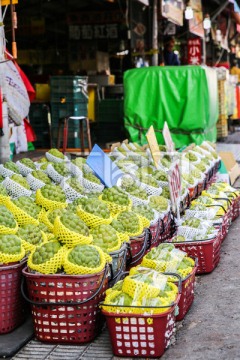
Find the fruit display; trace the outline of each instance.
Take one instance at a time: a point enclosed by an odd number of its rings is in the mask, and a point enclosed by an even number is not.
[[[154,209],[159,212],[164,212],[168,210],[169,205],[169,201],[165,198],[162,196],[151,196],[149,199],[149,205]]]
[[[5,185],[4,187],[0,182],[0,195],[7,196],[8,196],[8,193],[6,187],[5,189]]]
[[[161,158],[160,162],[162,166],[168,169],[171,167],[171,157],[169,155],[165,155]]]
[[[64,203],[66,202],[66,198],[65,194],[59,185],[48,184],[41,188],[42,189],[37,190],[37,192],[41,192],[42,196],[47,199],[55,202]]]
[[[11,161],[8,161],[4,163],[4,167],[9,170],[17,174],[20,174],[19,168],[18,167],[15,163]]]
[[[30,190],[30,186],[25,178],[21,175],[18,174],[14,174],[9,178],[13,181],[17,183],[23,187],[28,190]]]
[[[167,199],[170,200],[170,191],[168,187],[164,187],[162,191],[161,197],[162,196]]]
[[[8,231],[8,229],[16,229],[17,232],[17,224],[15,219],[12,213],[8,210],[6,206],[2,205],[0,205],[0,233],[3,233],[4,230]]]
[[[202,175],[200,171],[196,169],[194,171],[193,169],[190,173],[190,177],[191,176],[197,179],[202,179]]]
[[[32,160],[28,158],[22,158],[19,162],[24,165],[30,169],[35,170],[36,168],[36,166]]]
[[[65,182],[78,193],[83,195],[85,192],[84,188],[82,186],[79,181],[80,180],[76,177],[72,177],[70,178]]]
[[[195,261],[189,257],[188,257],[186,253],[180,250],[175,248],[174,244],[161,244],[157,247],[152,249],[148,254],[144,256],[141,266],[145,267],[149,267],[157,270],[161,272],[171,272],[179,274],[183,279],[187,277],[192,271],[195,265]]]
[[[30,216],[35,219],[38,219],[41,209],[41,207],[36,204],[30,197],[22,196],[17,199],[11,201],[16,206],[21,210],[28,214]],[[19,213],[19,219],[16,213],[17,220],[21,222],[20,219],[21,215]]]
[[[32,176],[38,180],[39,180],[45,184],[51,184],[51,180],[43,171],[39,170],[34,170],[31,174]]]
[[[101,263],[101,259],[100,254],[97,248],[93,246],[89,245],[77,245],[69,252],[68,256],[68,260],[73,264],[84,267],[91,268],[95,268],[99,267]]]
[[[128,196],[125,191],[116,186],[111,187],[113,188],[105,188],[102,195],[102,200],[124,206],[128,206],[130,203],[129,197]]]
[[[186,219],[182,224],[182,226],[186,226],[198,229],[201,225],[201,220],[196,218],[189,218],[191,219]]]
[[[110,225],[104,224],[102,224],[98,226],[93,228],[90,232],[93,237],[93,244],[99,246],[104,252],[109,253],[109,252],[119,250],[121,246],[121,241],[117,234],[116,230]]]
[[[53,148],[49,150],[47,154],[49,153],[51,155],[57,158],[64,160],[65,158],[62,152],[61,152],[57,149]]]
[[[132,211],[123,211],[117,215],[117,220],[122,224],[124,228],[124,232],[131,234],[141,234],[141,233],[143,230],[142,225],[139,218],[136,213],[135,213]]]
[[[190,151],[186,153],[185,156],[190,162],[197,162],[198,160],[197,154],[196,156],[192,151],[191,153]]]
[[[75,214],[69,211],[64,211],[60,216],[60,220],[63,225],[68,229],[73,232],[75,232],[84,236],[89,236],[89,230],[86,224]]]
[[[70,173],[70,172],[66,166],[63,162],[59,163],[54,163],[52,166],[57,173],[64,177],[67,177]]]
[[[86,159],[81,157],[77,157],[76,159],[72,160],[72,164],[73,164],[79,168],[79,169],[83,169],[83,165],[86,164]]]
[[[96,184],[101,185],[101,182],[98,177],[97,177],[93,174],[89,172],[84,172],[84,179],[85,179],[91,182],[96,183]]]
[[[193,186],[195,185],[195,181],[194,176],[193,178],[190,174],[182,173],[182,177],[188,184]]]
[[[110,212],[107,205],[102,201],[94,199],[83,200],[83,202],[81,206],[84,211],[90,214],[92,214],[103,219],[109,219],[110,217]],[[81,218],[81,215],[80,216]]]
[[[207,167],[205,163],[203,162],[205,161],[201,161],[200,163],[195,165],[196,168],[203,173],[205,173],[207,171]]]
[[[49,164],[53,165],[55,163],[51,162],[47,162],[49,161],[45,162],[41,165],[40,166],[40,170],[42,171],[46,171]]]
[[[119,221],[115,219],[113,219],[110,225],[119,233],[123,233],[125,232],[125,228],[123,224]]]
[[[132,211],[146,218],[150,221],[154,220],[155,216],[153,209],[148,205],[136,205],[138,206],[133,206]]]
[[[145,174],[148,175],[152,175],[154,171],[154,169],[153,168],[149,166],[144,166],[146,167],[142,167],[137,170],[137,172],[140,177]]]
[[[65,210],[63,209],[56,209],[52,210],[49,210],[47,213],[47,218],[49,222],[53,225],[54,225],[54,222],[57,216],[61,216]]]
[[[41,244],[43,241],[44,240],[43,235],[41,231],[39,231],[39,227],[35,225],[31,224],[25,224],[18,229],[17,235],[23,240],[35,246]]]

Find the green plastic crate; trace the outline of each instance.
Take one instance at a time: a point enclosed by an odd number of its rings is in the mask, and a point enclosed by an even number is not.
[[[84,76],[53,76],[50,78],[51,98],[51,102],[59,102],[61,98],[66,98],[67,101],[75,101],[73,100],[89,102],[88,101],[88,97],[87,88],[88,77]]]
[[[61,104],[62,103],[54,103],[54,102],[50,104],[52,105],[51,106],[52,126],[58,126],[59,119],[64,117],[71,116],[83,116],[87,117],[88,109],[87,103],[83,102],[69,102]]]

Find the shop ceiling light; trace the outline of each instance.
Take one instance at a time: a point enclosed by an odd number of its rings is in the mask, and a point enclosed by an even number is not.
[[[209,30],[211,27],[211,21],[209,15],[207,14],[204,19],[203,22],[203,27],[205,30]]]
[[[185,10],[185,18],[186,20],[190,20],[193,19],[193,10],[191,6],[187,6]]]

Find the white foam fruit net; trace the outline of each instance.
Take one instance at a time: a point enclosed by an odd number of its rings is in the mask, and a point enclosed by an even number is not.
[[[14,174],[15,174],[14,172],[4,167],[4,165],[0,164],[0,175],[2,175],[4,177],[10,177]]]
[[[19,161],[17,161],[16,164],[18,167],[21,174],[21,175],[26,176],[33,171],[35,170],[33,169],[32,169],[23,164]]]
[[[71,174],[72,172],[72,175],[82,178],[83,176],[83,172],[79,167],[72,163],[71,162],[69,167]]]
[[[53,155],[48,152],[46,152],[45,155],[48,161],[55,163],[60,163],[68,161],[68,159],[65,155],[64,158],[65,159],[59,158]]]
[[[28,182],[32,190],[36,191],[36,190],[41,188],[46,185],[44,182],[36,178],[30,173],[29,173],[26,178],[26,179]]]
[[[60,185],[65,193],[66,196],[69,201],[72,202],[77,199],[82,197],[86,197],[84,195],[78,192],[73,188],[66,182],[66,179],[63,179],[60,184]]]
[[[208,207],[210,208],[206,208],[206,210],[195,210],[187,209],[185,213],[185,217],[188,219],[195,217],[195,218],[207,220],[214,219],[218,210],[218,208],[212,208]]]
[[[104,188],[104,185],[102,184],[98,184],[88,180],[89,179],[83,178],[83,181],[82,181],[84,188],[86,188],[88,190],[92,190],[98,192],[102,192]]]
[[[57,183],[61,183],[61,182],[65,177],[60,174],[53,168],[52,164],[49,164],[47,167],[47,174],[51,179]]]
[[[3,182],[2,181],[3,186],[7,189],[8,193],[11,197],[16,199],[17,198],[23,196],[28,196],[28,197],[32,195],[32,191],[25,188],[16,182],[7,177],[8,178],[5,178]]]

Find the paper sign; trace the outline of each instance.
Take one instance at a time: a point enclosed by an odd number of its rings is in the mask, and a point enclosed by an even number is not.
[[[179,207],[180,203],[181,189],[181,177],[180,173],[179,164],[177,160],[171,167],[168,174],[169,187],[170,193],[171,202],[172,202],[173,211],[176,211],[179,219],[180,219]]]
[[[110,157],[106,155],[98,145],[94,145],[94,146],[86,161],[87,163],[99,178],[103,184],[107,187],[111,187],[117,184],[118,179],[124,175],[122,171],[117,167],[110,158]]]
[[[161,153],[160,153],[158,144],[155,133],[153,126],[151,126],[146,134],[147,139],[152,156],[152,157],[154,161],[155,166],[158,167],[160,158],[161,158]]]
[[[175,150],[175,146],[172,140],[172,139],[168,125],[166,121],[165,121],[163,129],[163,135],[165,142],[168,151],[171,152]]]

